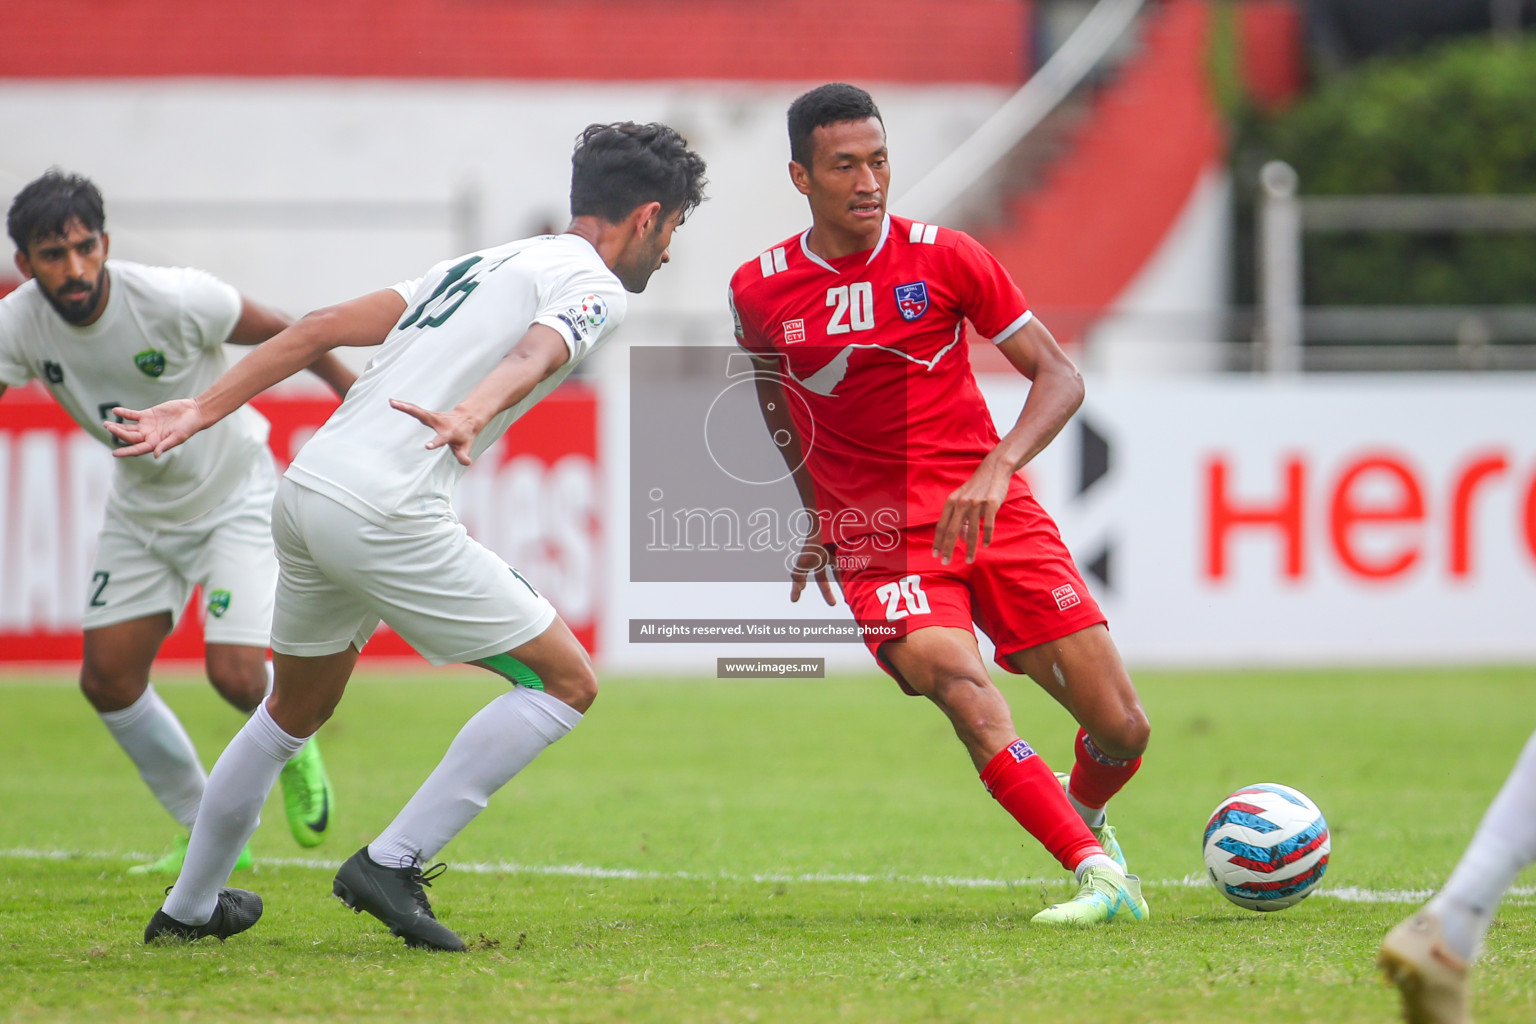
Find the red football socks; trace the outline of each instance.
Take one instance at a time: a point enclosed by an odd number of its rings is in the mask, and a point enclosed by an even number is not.
[[[1118,759],[1102,753],[1084,730],[1079,729],[1075,745],[1076,760],[1071,774],[1070,789],[1072,796],[1080,803],[1091,808],[1101,808],[1124,787],[1141,766],[1141,757],[1130,760]]]
[[[995,799],[1070,872],[1085,858],[1104,851],[1068,800],[1053,772],[1024,740],[1016,739],[989,761],[981,773],[981,780]]]

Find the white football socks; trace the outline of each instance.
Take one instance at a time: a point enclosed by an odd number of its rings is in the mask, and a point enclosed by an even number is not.
[[[1536,860],[1536,733],[1526,744],[1506,782],[1486,812],[1472,840],[1443,890],[1431,900],[1428,909],[1441,918],[1446,941],[1457,954],[1470,961],[1490,926],[1499,902],[1521,871]]]
[[[212,915],[220,888],[226,883],[241,852],[259,823],[259,812],[285,764],[309,739],[290,736],[275,723],[263,702],[227,746],[209,776],[196,826],[193,830],[181,873],[163,906],[166,913],[178,921],[193,925],[206,923]]]
[[[582,720],[582,714],[544,691],[519,686],[490,702],[464,725],[440,763],[395,819],[368,848],[368,856],[379,865],[393,868],[429,861],[486,807],[490,796]]]
[[[1089,828],[1101,828],[1107,820],[1106,807],[1093,808],[1082,803],[1068,790],[1067,794],[1069,801]]]
[[[1075,879],[1081,884],[1087,871],[1091,868],[1107,869],[1123,876],[1126,874],[1117,862],[1105,854],[1094,854],[1083,859],[1074,870]]]
[[[139,771],[140,776],[167,811],[189,830],[195,822],[207,779],[193,744],[178,718],[150,684],[140,698],[128,707],[117,711],[99,712],[100,718]]]

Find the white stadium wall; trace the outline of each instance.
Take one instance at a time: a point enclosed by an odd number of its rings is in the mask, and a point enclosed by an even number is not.
[[[1085,407],[1027,473],[1043,504],[1056,516],[1128,659],[1138,665],[1380,664],[1531,661],[1536,651],[1536,377],[1308,378],[1286,382],[1228,377],[1185,382],[1091,381]],[[630,643],[630,619],[845,620],[846,608],[826,609],[812,592],[790,606],[787,581],[745,585],[629,582],[628,385],[623,348],[606,365],[595,398],[557,401],[520,447],[473,471],[459,504],[470,531],[528,571],[594,645],[606,670],[713,673],[717,656],[825,656],[829,668],[869,668],[861,644]],[[70,657],[105,492],[106,452],[75,430],[46,402],[0,404],[0,659]],[[1026,387],[989,376],[983,386],[1000,423],[1014,419]],[[377,652],[399,652],[398,638],[375,639]],[[294,425],[279,457],[303,438]],[[267,410],[281,428],[280,402]]]
[[[1526,374],[1497,377],[1311,377],[1280,382],[1254,377],[1092,384],[1084,408],[1032,470],[1042,502],[1056,515],[1080,565],[1107,555],[1109,584],[1094,582],[1119,643],[1133,661],[1144,664],[1294,664],[1530,661],[1536,651],[1536,379]],[[1014,415],[1023,389],[992,387],[987,392],[998,418]]]

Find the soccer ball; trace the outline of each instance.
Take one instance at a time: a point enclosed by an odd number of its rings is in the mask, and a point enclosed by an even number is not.
[[[1205,828],[1203,854],[1209,880],[1230,902],[1255,911],[1276,911],[1295,905],[1311,893],[1326,871],[1331,847],[1330,833],[1324,815],[1308,797],[1294,789],[1279,784],[1261,783],[1238,789],[1218,805]]]

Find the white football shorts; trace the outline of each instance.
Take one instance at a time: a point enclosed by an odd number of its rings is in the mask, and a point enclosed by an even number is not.
[[[180,619],[195,586],[201,586],[205,610],[204,633],[206,643],[268,647],[278,570],[271,534],[271,513],[277,478],[270,456],[257,460],[245,481],[217,508],[187,523],[169,526],[141,524],[109,503],[86,595],[83,626],[87,631],[169,611],[174,625]]]
[[[285,478],[280,480],[272,526],[280,569],[271,647],[282,654],[315,657],[341,652],[351,645],[361,650],[381,619],[433,665],[469,662],[507,652],[541,635],[554,621],[557,611],[520,574],[470,536],[455,518],[401,522],[399,530],[379,525],[331,499]]]

